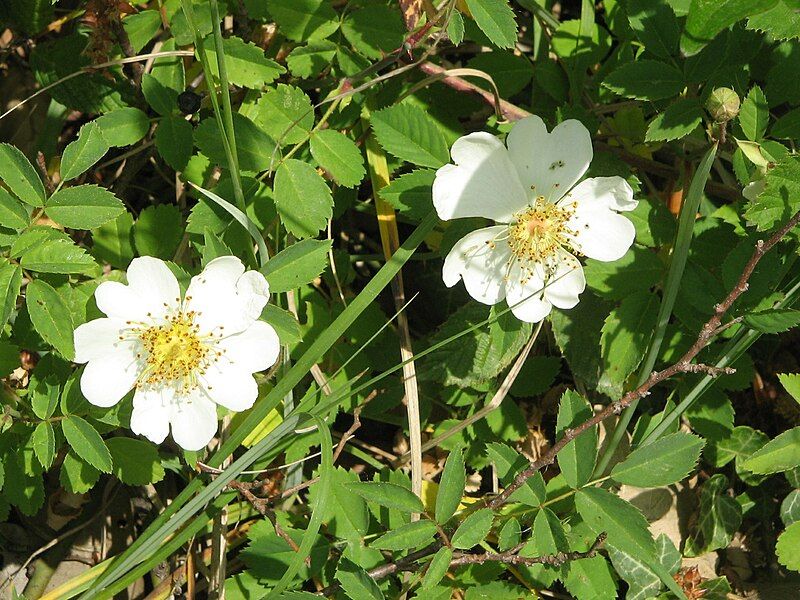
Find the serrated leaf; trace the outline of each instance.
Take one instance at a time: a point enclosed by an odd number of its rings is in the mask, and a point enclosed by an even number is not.
[[[465,31],[464,20],[460,12],[456,10],[451,12],[449,22],[448,20],[446,30],[448,38],[456,46],[460,45],[463,41]]]
[[[338,580],[347,596],[356,600],[384,600],[384,596],[374,579],[369,576],[365,570],[346,558],[341,558],[338,563],[335,577]]]
[[[673,66],[654,60],[644,59],[622,65],[607,76],[603,82],[603,86],[624,97],[648,100],[658,100],[675,96],[680,93],[685,85],[683,74]]]
[[[28,226],[30,222],[30,216],[25,208],[19,200],[14,197],[4,188],[0,187],[0,226],[16,230],[20,230]]]
[[[800,571],[800,522],[796,522],[790,526],[779,536],[776,546],[776,554],[779,562],[786,567],[795,571]]]
[[[300,88],[280,83],[276,88],[266,91],[258,100],[252,114],[253,122],[282,146],[299,143],[307,138],[314,124],[315,115],[310,99]]]
[[[71,414],[61,421],[64,434],[67,441],[77,455],[95,468],[106,473],[111,473],[113,464],[111,454],[100,435],[94,427],[81,417]]]
[[[16,308],[16,302],[21,288],[22,278],[22,270],[19,265],[14,264],[3,258],[0,262],[0,329],[2,329],[8,321],[12,313]]]
[[[32,435],[32,445],[37,459],[45,470],[49,469],[52,464],[55,457],[55,435],[51,423],[44,421],[37,424]]]
[[[377,504],[409,513],[420,513],[424,511],[424,506],[419,498],[406,488],[396,484],[385,482],[355,482],[342,485],[352,492],[357,494],[369,502],[373,502]]]
[[[166,163],[177,171],[182,171],[187,165],[192,153],[192,142],[193,130],[191,124],[180,116],[166,116],[160,120],[155,133],[155,142],[157,150]]]
[[[173,258],[183,236],[183,224],[180,210],[177,206],[170,204],[162,204],[154,206],[150,206],[141,211],[138,218],[133,226],[133,238],[136,249],[140,255],[147,255],[169,260]]]
[[[66,274],[77,273],[84,273],[96,266],[92,257],[88,255],[84,249],[74,244],[71,240],[60,237],[37,239],[37,244],[23,252],[19,263],[24,269],[38,272]]]
[[[517,26],[512,9],[506,0],[466,0],[466,4],[472,16],[480,28],[493,43],[502,48],[512,48],[516,42],[517,34]]]
[[[358,52],[369,58],[378,59],[401,46],[403,42],[405,30],[399,15],[396,11],[387,6],[373,5],[357,9],[346,15],[341,27],[344,36]]]
[[[647,249],[634,245],[622,258],[616,261],[608,262],[587,259],[584,271],[587,285],[600,296],[611,299],[620,300],[634,293],[646,290],[659,283],[664,275],[664,265],[655,253]]]
[[[800,325],[800,311],[792,309],[774,309],[770,310],[749,313],[744,316],[744,321],[747,326],[762,333],[772,334],[784,332]]]
[[[674,12],[670,5],[659,0],[629,0],[626,4],[626,11],[631,28],[647,50],[658,57],[667,59],[677,51],[680,35],[680,28]]]
[[[646,519],[637,508],[607,490],[600,488],[587,487],[576,492],[575,501],[578,512],[583,519],[596,534],[606,532],[609,544],[629,554],[634,555],[651,563],[655,558],[655,545],[648,528]]]
[[[796,5],[792,7],[791,0],[780,0],[773,8],[756,15],[750,16],[747,23],[747,28],[767,33],[772,39],[781,40],[796,38],[800,37],[800,11]]]
[[[127,485],[138,486],[155,483],[163,479],[165,472],[161,464],[157,448],[153,444],[140,440],[123,437],[116,437],[106,440],[105,444],[112,458],[114,476]]]
[[[371,126],[378,141],[384,149],[398,158],[418,165],[437,168],[449,162],[449,153],[444,135],[433,120],[418,106],[406,103],[393,106],[373,113],[370,119]]]
[[[796,108],[789,111],[776,120],[771,129],[770,136],[777,138],[787,138],[796,139],[800,138],[800,108]]]
[[[99,479],[101,473],[91,465],[77,457],[73,452],[68,452],[62,465],[59,477],[59,481],[64,488],[68,491],[75,494],[83,494],[92,488]]]
[[[408,523],[386,533],[371,543],[370,546],[375,549],[397,551],[413,549],[433,541],[433,537],[437,530],[434,522],[427,520],[421,520],[414,522]]]
[[[91,121],[81,127],[78,138],[65,147],[61,161],[61,176],[63,180],[70,180],[83,173],[101,159],[109,151],[109,145],[106,141],[101,130],[96,121]]]
[[[616,578],[607,560],[601,556],[596,556],[591,558],[587,558],[571,561],[563,582],[568,591],[576,598],[585,598],[595,600],[614,600],[618,599]]]
[[[272,82],[286,70],[274,61],[266,57],[264,51],[253,43],[247,43],[235,36],[223,38],[222,46],[225,60],[228,81],[232,84],[248,88],[257,89]],[[212,73],[215,78],[219,78],[215,41],[212,34],[205,38],[203,45],[207,54]]]
[[[249,118],[237,112],[233,114],[235,142],[240,169],[244,171],[255,172],[267,170],[270,166],[275,156],[276,142],[271,138]],[[193,129],[193,136],[194,144],[213,162],[228,169],[228,163],[218,125],[214,117],[206,117]]]
[[[689,433],[678,432],[663,437],[648,445],[638,448],[611,470],[611,477],[617,482],[638,487],[659,487],[672,484],[684,479],[696,465],[704,444],[704,439]]]
[[[429,213],[433,206],[432,201],[432,186],[435,176],[435,171],[426,169],[418,169],[397,177],[379,191],[380,196],[402,214],[412,219],[421,220]]]
[[[521,526],[519,522],[515,517],[510,517],[503,526],[498,536],[498,549],[505,551],[517,546],[520,542],[521,538]]]
[[[452,549],[445,547],[441,547],[436,553],[429,564],[423,579],[422,584],[422,589],[429,589],[435,586],[440,582],[447,572],[452,556]]]
[[[19,149],[7,143],[0,143],[0,178],[6,185],[18,198],[29,205],[39,207],[43,206],[46,197],[44,186],[33,166]]]
[[[626,600],[643,600],[657,596],[663,587],[660,579],[645,562],[635,555],[624,552],[610,545],[607,550],[610,559],[615,569],[624,581],[628,583],[629,588],[625,596]]]
[[[760,87],[756,85],[752,87],[742,104],[739,113],[739,122],[742,129],[748,139],[756,142],[761,141],[766,131],[769,118],[769,106],[766,98]]]
[[[800,404],[800,374],[778,374],[778,377],[781,383],[789,394]]]
[[[335,55],[337,47],[333,42],[326,40],[320,40],[311,42],[304,46],[298,46],[294,48],[286,58],[287,64],[292,74],[297,77],[306,78],[310,78],[319,75],[325,68],[329,67]]]
[[[287,37],[295,41],[317,40],[330,36],[338,27],[337,15],[328,1],[324,0],[269,0],[268,4],[270,13],[278,24],[282,33]]]
[[[670,105],[649,124],[645,138],[646,141],[668,141],[682,138],[690,134],[702,121],[703,113],[698,100],[694,98],[686,98],[677,101]]]
[[[93,229],[116,218],[125,211],[124,205],[113,193],[106,189],[95,185],[81,185],[60,190],[48,199],[46,210],[47,214],[55,221],[66,227],[77,229]]]
[[[800,521],[800,489],[794,489],[785,497],[781,504],[780,511],[781,520],[787,527],[796,522]]]
[[[694,535],[688,539],[684,551],[687,556],[695,556],[721,548],[727,547],[741,523],[742,513],[740,505],[727,494],[728,482],[726,477],[721,474],[715,474],[703,484],[700,500],[699,517]]]
[[[331,240],[320,240],[309,239],[296,242],[277,254],[268,261],[261,270],[268,282],[271,293],[285,292],[299,287],[312,281],[322,273],[327,266],[328,258],[328,253],[331,247]]]
[[[520,556],[537,556],[552,555],[569,550],[569,544],[562,524],[556,515],[550,509],[542,507],[537,513],[533,523],[531,539],[520,552]],[[525,568],[529,575],[535,579],[545,582],[554,580],[561,571],[561,567],[542,564],[535,564]]]
[[[310,148],[312,155],[319,165],[327,171],[339,185],[352,188],[358,185],[366,173],[361,152],[354,142],[340,132],[329,129],[323,129],[313,133],[310,142]]]
[[[71,312],[61,295],[50,285],[40,280],[33,280],[26,286],[26,304],[33,326],[46,342],[50,344],[65,358],[69,360],[74,358],[73,332],[74,328]]]
[[[330,190],[320,175],[307,163],[294,159],[287,159],[277,168],[274,184],[274,201],[282,222],[289,232],[301,238],[313,237],[326,226],[327,222],[332,216],[333,201]]]
[[[144,138],[150,127],[150,120],[142,110],[132,107],[125,107],[108,112],[97,118],[95,122],[99,128],[106,143],[113,147],[123,147],[131,145]]]
[[[692,0],[687,14],[687,18],[680,44],[681,49],[686,56],[691,56],[697,53],[707,44],[712,41],[719,32],[746,17],[755,15],[776,5],[777,0]]]
[[[487,507],[476,511],[468,515],[462,522],[453,534],[451,538],[451,543],[454,548],[466,550],[469,549],[483,541],[489,533],[491,529],[494,517],[493,511]]]
[[[455,513],[462,499],[466,483],[466,472],[462,450],[458,448],[450,452],[445,464],[436,497],[435,510],[435,519],[441,524],[446,523]]]
[[[485,446],[490,461],[494,464],[498,474],[498,478],[503,486],[507,486],[514,480],[515,476],[529,465],[530,461],[517,451],[507,445],[498,443],[490,443]],[[537,506],[544,502],[546,497],[545,484],[541,474],[537,472],[534,476],[529,478],[522,487],[511,495],[510,501],[523,503],[532,506]]]
[[[589,431],[572,440],[558,453],[557,458],[561,472],[569,486],[575,489],[579,489],[590,480],[594,469],[597,454],[598,430],[596,426]],[[582,396],[568,389],[562,396],[559,405],[556,428],[556,440],[562,438],[566,429],[576,426],[592,417],[593,413],[591,405]]]
[[[262,313],[262,319],[273,326],[278,334],[281,343],[291,345],[298,343],[302,340],[302,331],[297,320],[291,313],[276,306],[272,303],[268,303],[265,307]]]
[[[757,474],[769,474],[786,471],[800,465],[800,427],[796,427],[782,433],[742,462],[742,468]]]
[[[800,207],[800,157],[793,156],[782,161],[767,173],[765,180],[765,189],[755,200],[747,203],[744,214],[748,222],[756,226],[759,231],[764,231],[788,220]]]

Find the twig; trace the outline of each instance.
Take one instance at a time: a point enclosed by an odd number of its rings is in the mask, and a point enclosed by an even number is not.
[[[619,400],[610,404],[586,421],[574,428],[565,430],[563,437],[559,440],[543,455],[518,474],[512,483],[499,494],[486,503],[489,508],[496,509],[505,504],[513,493],[523,486],[528,479],[544,467],[553,463],[558,453],[571,441],[600,423],[613,414],[619,414],[631,403],[650,394],[650,390],[657,384],[679,373],[706,373],[713,376],[731,371],[692,362],[722,328],[722,318],[736,301],[748,288],[748,281],[762,257],[772,248],[792,229],[800,222],[800,210],[767,240],[759,240],[737,283],[725,299],[714,307],[714,314],[703,326],[695,342],[678,361],[663,370],[653,372],[643,384],[627,393]]]
[[[487,562],[500,562],[505,564],[530,566],[536,564],[543,564],[558,567],[568,562],[586,558],[591,558],[595,556],[597,551],[607,538],[604,532],[599,534],[589,549],[584,552],[560,552],[553,554],[531,557],[521,556],[517,553],[526,545],[521,544],[510,550],[502,553],[458,554],[450,561],[450,566],[454,567],[469,564],[483,564]]]

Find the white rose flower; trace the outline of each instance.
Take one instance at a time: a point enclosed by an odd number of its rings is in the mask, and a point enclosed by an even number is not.
[[[576,185],[589,167],[593,154],[589,131],[577,120],[565,120],[549,133],[541,117],[531,116],[517,122],[507,136],[506,146],[495,136],[485,132],[472,133],[457,140],[451,150],[453,162],[438,169],[432,189],[434,206],[442,220],[467,217],[485,217],[499,224],[471,232],[455,244],[444,261],[443,280],[449,288],[462,279],[469,294],[480,302],[491,305],[506,299],[514,315],[526,322],[538,322],[549,314],[553,306],[563,309],[575,307],[585,287],[584,273],[576,254],[603,261],[614,261],[622,257],[634,242],[635,230],[633,224],[618,212],[633,210],[638,204],[628,183],[621,177],[601,177],[587,179]]]
[[[113,406],[135,386],[130,429],[160,444],[172,429],[173,439],[186,450],[198,450],[206,446],[217,431],[217,404],[234,411],[246,410],[254,404],[258,391],[253,374],[276,363],[280,349],[279,339],[273,327],[258,319],[270,296],[267,281],[260,272],[248,271],[235,256],[224,256],[211,261],[199,275],[192,278],[184,300],[177,280],[164,261],[151,257],[135,258],[127,270],[128,285],[109,281],[102,283],[95,292],[97,307],[108,316],[79,326],[74,333],[76,355],[75,362],[87,364],[81,378],[81,390],[90,403],[103,407]]]

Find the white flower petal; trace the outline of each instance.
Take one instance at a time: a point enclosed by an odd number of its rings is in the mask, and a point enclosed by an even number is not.
[[[163,260],[148,256],[134,258],[127,269],[127,278],[129,287],[139,295],[148,305],[148,311],[152,313],[155,318],[159,318],[180,306],[180,288],[177,279]]]
[[[184,449],[192,451],[200,450],[206,446],[216,434],[218,425],[216,410],[216,406],[202,391],[198,389],[188,397],[179,397],[171,416],[172,436],[176,443]]]
[[[589,179],[578,185],[564,201],[576,202],[575,213],[566,225],[575,232],[572,244],[575,250],[593,259],[608,262],[617,260],[625,254],[633,243],[635,236],[635,228],[632,221],[614,211],[619,210],[632,210],[637,205],[637,201],[633,200],[631,188],[621,177]]]
[[[590,165],[593,155],[593,150],[589,130],[578,120],[567,120],[561,123],[548,134],[546,126],[540,117],[533,115],[516,122],[507,138],[508,150],[526,192],[533,197],[543,196],[548,201],[555,202],[565,194],[583,175]]]
[[[545,289],[545,299],[555,307],[563,309],[573,308],[579,301],[579,295],[584,291],[586,283],[582,266],[576,257],[563,250],[559,250],[555,271],[548,280]]]
[[[132,389],[136,382],[140,371],[140,365],[131,346],[121,346],[110,350],[105,356],[91,359],[86,366],[81,377],[80,384],[82,393],[91,404],[102,407],[109,407],[114,405]]]
[[[254,320],[259,318],[269,299],[269,288],[267,280],[261,272],[251,270],[244,273],[238,280],[236,284],[236,291],[241,299],[244,311],[248,317]]]
[[[128,335],[124,341],[119,339],[129,328],[123,320],[116,318],[99,318],[83,324],[77,327],[74,332],[75,357],[74,362],[79,363],[85,363],[93,359],[104,357],[109,353],[122,346],[130,346],[132,351],[135,343]]]
[[[509,274],[506,301],[511,308],[511,313],[524,322],[539,322],[549,314],[552,308],[551,303],[545,298],[544,287],[543,273],[540,265],[536,265],[532,276],[523,276],[519,263],[515,263]]]
[[[175,392],[173,388],[164,386],[156,388],[149,386],[145,388],[137,388],[133,398],[133,408],[130,423],[131,430],[138,435],[142,435],[154,443],[159,444],[165,440],[169,432],[169,427],[172,415]]]
[[[443,281],[449,287],[455,285],[461,277],[464,281],[465,287],[470,295],[481,303],[492,305],[503,299],[505,295],[505,268],[511,254],[507,241],[493,241],[507,232],[508,226],[498,225],[473,231],[457,242],[446,257],[443,268]]]
[[[217,345],[218,349],[222,350],[227,360],[237,367],[251,373],[262,371],[274,365],[278,358],[280,351],[280,342],[274,327],[263,321],[256,321],[243,332],[222,339]]]
[[[209,398],[216,403],[230,410],[240,412],[251,408],[258,395],[258,388],[252,373],[247,370],[229,363],[222,359],[208,368],[203,377],[202,384]]]
[[[146,315],[150,310],[150,303],[146,302],[138,293],[129,286],[113,281],[105,281],[99,285],[95,292],[95,300],[99,310],[109,317],[139,322],[151,320]]]
[[[478,132],[460,138],[452,145],[451,154],[454,164],[448,164],[437,170],[432,189],[433,202],[439,216],[443,220],[466,217],[484,217],[499,222],[508,222],[512,214],[518,211],[527,204],[527,196],[509,156],[509,152],[500,140],[488,133]]]

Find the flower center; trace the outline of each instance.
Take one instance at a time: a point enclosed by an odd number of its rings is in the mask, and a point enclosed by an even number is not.
[[[211,357],[215,356],[216,352],[210,343],[212,336],[204,336],[200,334],[198,325],[194,323],[194,311],[178,313],[168,319],[167,324],[148,327],[137,332],[138,337],[146,353],[145,360],[146,364],[139,381],[140,384],[154,384],[177,383],[186,392],[197,385],[197,376],[204,373]]]
[[[574,213],[574,205],[561,206],[548,202],[542,197],[538,197],[531,206],[515,214],[509,227],[508,236],[508,242],[514,256],[519,260],[525,263],[537,262],[544,263],[556,253],[560,247],[569,247],[571,238],[573,234],[567,223]]]

